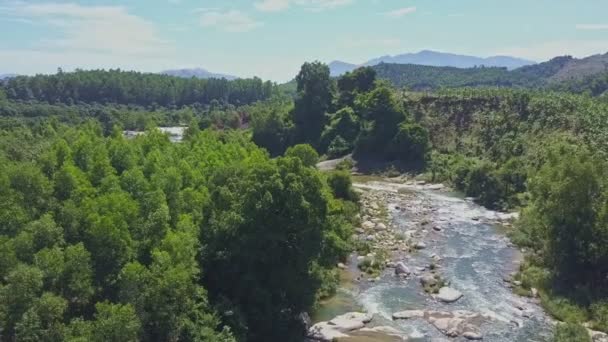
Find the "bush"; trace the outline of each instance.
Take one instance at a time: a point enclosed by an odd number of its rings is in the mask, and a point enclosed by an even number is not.
[[[359,262],[358,267],[361,271],[373,276],[379,275],[379,273],[383,270],[384,266],[383,263],[378,261],[376,257],[366,257],[361,261]]]
[[[354,202],[357,202],[359,198],[358,194],[355,191],[352,186],[352,181],[350,173],[347,171],[336,171],[332,172],[328,175],[327,182],[336,197],[342,199]]]
[[[310,167],[314,167],[317,163],[319,159],[319,156],[315,149],[311,146],[307,144],[298,144],[287,149],[285,156],[288,157],[292,157],[300,159],[305,166]]]
[[[576,324],[567,323],[565,324],[559,324],[556,329],[553,339],[553,342],[592,342],[591,338],[587,330],[583,326]]]
[[[422,163],[426,160],[430,147],[429,133],[425,128],[418,124],[408,124],[404,123],[399,126],[399,130],[393,139],[389,148],[389,157],[395,159],[407,162],[418,163]]]
[[[561,297],[551,293],[545,293],[541,292],[540,295],[542,305],[549,314],[561,321],[570,322],[585,322],[589,319],[586,310],[582,308],[569,299],[564,297]]]
[[[333,148],[336,152],[341,149],[347,153],[353,150],[353,144],[359,134],[360,126],[358,117],[350,107],[346,107],[333,114],[331,118],[331,121],[322,134],[320,146],[320,151],[327,151],[327,153],[331,155],[330,150]]]
[[[477,197],[480,204],[490,208],[499,208],[501,205],[504,197],[503,186],[500,180],[496,175],[493,165],[486,163],[481,163],[472,169],[468,174],[466,182],[466,196]]]
[[[550,273],[548,270],[535,266],[526,266],[518,275],[523,287],[527,289],[536,288],[546,288],[549,284],[550,277]]]
[[[336,170],[345,171],[350,171],[354,166],[354,162],[353,160],[349,158],[345,158],[336,165]]]

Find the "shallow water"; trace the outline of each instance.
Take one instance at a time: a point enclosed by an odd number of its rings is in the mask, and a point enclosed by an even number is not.
[[[516,295],[507,286],[503,279],[517,269],[521,257],[518,251],[510,245],[508,239],[494,223],[499,214],[479,206],[465,199],[446,193],[429,190],[421,186],[374,182],[358,187],[405,194],[391,197],[388,207],[396,227],[402,232],[416,229],[415,239],[426,242],[427,248],[406,256],[404,262],[413,270],[416,266],[424,267],[433,262],[432,256],[437,255],[443,259],[438,262],[440,275],[450,283],[451,287],[463,293],[463,298],[452,304],[441,303],[424,293],[416,276],[404,281],[392,275],[392,269],[386,270],[379,282],[372,283],[362,282],[358,291],[351,291],[351,300],[362,306],[367,312],[376,313],[375,325],[391,325],[406,334],[425,335],[420,341],[426,341],[433,337],[444,337],[439,331],[422,319],[392,322],[391,317],[394,312],[413,309],[454,311],[467,310],[495,317],[481,326],[485,341],[546,341],[550,335],[550,322],[541,308],[530,300]],[[430,223],[422,228],[420,222],[423,217]],[[442,228],[440,232],[433,231],[433,225]],[[529,318],[523,318],[524,311]]]

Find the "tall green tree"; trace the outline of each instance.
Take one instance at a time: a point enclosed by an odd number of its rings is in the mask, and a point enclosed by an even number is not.
[[[295,106],[293,112],[293,121],[295,126],[296,142],[307,143],[317,147],[321,133],[326,122],[326,114],[330,107],[333,96],[333,85],[330,75],[330,71],[328,66],[320,62],[306,63],[302,66],[300,71],[296,77],[298,92],[295,101]]]

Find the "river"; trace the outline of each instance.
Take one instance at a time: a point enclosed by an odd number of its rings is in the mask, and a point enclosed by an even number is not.
[[[492,318],[481,324],[480,329],[485,341],[547,341],[551,335],[552,327],[551,320],[540,307],[536,300],[515,295],[504,280],[517,269],[522,257],[518,250],[511,245],[501,225],[496,223],[506,216],[484,208],[458,195],[427,186],[376,181],[363,184],[355,184],[357,188],[378,193],[385,199],[393,229],[402,234],[411,235],[426,245],[424,249],[398,256],[396,261],[402,261],[410,268],[416,270],[417,275],[404,280],[395,276],[393,269],[386,269],[378,281],[370,282],[366,280],[345,286],[340,290],[337,298],[321,308],[320,316],[339,314],[359,307],[366,312],[374,314],[373,325],[390,326],[400,331],[404,336],[416,341],[428,341],[445,337],[437,328],[422,318],[399,321],[391,320],[393,313],[405,310],[434,310],[443,311],[466,310]],[[449,282],[450,287],[461,292],[464,296],[455,303],[448,304],[440,302],[424,292],[417,277],[432,263],[438,265],[438,273]],[[356,261],[351,261],[351,270],[356,273]],[[466,340],[460,336],[453,341]]]

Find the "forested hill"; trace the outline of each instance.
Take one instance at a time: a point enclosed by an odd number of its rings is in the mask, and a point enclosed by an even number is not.
[[[467,68],[445,67],[426,66],[409,64],[391,64],[383,63],[373,67],[379,78],[388,80],[394,85],[398,87],[406,87],[413,90],[431,90],[441,88],[468,87],[478,87],[482,86],[493,87],[535,87],[543,84],[542,79],[533,75],[511,72],[505,68],[491,67]]]
[[[81,102],[96,103],[134,104],[144,106],[160,105],[165,107],[197,104],[208,104],[215,100],[221,103],[237,104],[247,104],[269,98],[275,90],[273,83],[268,81],[264,82],[260,78],[231,80],[221,79],[187,79],[165,75],[116,70],[101,70],[66,72],[60,72],[53,75],[19,76],[11,79],[2,86],[8,98],[14,100],[33,100],[69,104]]]
[[[582,93],[588,93],[595,96],[600,95],[608,89],[608,54],[578,59],[567,56],[557,57],[546,62],[523,67],[513,70],[507,70],[506,68],[490,67],[460,68],[427,66],[410,64],[391,64],[383,63],[373,67],[379,78],[387,79],[397,87],[406,87],[413,90],[432,90],[442,88],[473,87],[488,87],[547,88]]]

